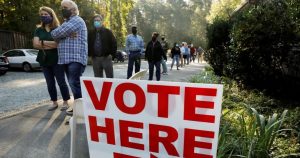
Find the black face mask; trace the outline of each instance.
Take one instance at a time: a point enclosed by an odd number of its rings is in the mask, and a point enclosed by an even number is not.
[[[40,16],[41,23],[42,21],[43,23],[44,24],[50,24],[53,20],[54,19],[50,16]]]
[[[137,34],[137,30],[132,30],[132,32],[135,36]]]
[[[62,9],[62,16],[67,19],[69,19],[72,14],[71,10],[66,9]]]
[[[153,42],[155,42],[157,38],[158,37],[153,36],[152,39]]]

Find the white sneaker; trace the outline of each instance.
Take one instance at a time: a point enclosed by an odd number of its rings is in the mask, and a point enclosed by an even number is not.
[[[56,104],[52,104],[48,109],[48,111],[52,111],[56,109],[57,107],[58,109],[58,105]]]
[[[70,116],[73,116],[73,109],[74,108],[70,107],[66,110],[66,114]]]
[[[65,103],[64,102],[60,110],[63,111],[69,108],[69,105]]]

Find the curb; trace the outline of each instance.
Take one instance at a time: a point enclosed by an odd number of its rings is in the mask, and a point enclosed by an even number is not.
[[[20,114],[34,110],[34,109],[42,107],[47,105],[51,103],[49,100],[44,100],[38,103],[32,104],[34,105],[30,105],[23,107],[22,107],[18,109],[17,109],[7,112],[2,113],[4,114],[0,114],[0,120],[1,120],[15,116]]]

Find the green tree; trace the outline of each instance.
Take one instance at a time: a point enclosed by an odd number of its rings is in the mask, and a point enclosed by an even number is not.
[[[60,7],[61,0],[0,0],[0,29],[20,32],[27,33],[32,33],[35,29],[37,24],[40,22],[38,13],[39,7],[43,6],[47,6],[52,8],[57,14],[61,22],[62,21]],[[124,40],[127,33],[126,24],[128,21],[128,15],[134,4],[133,0],[92,0],[88,1],[84,0],[75,0],[78,6],[80,13],[80,15],[85,21],[89,30],[93,29],[93,17],[96,13],[105,16],[105,26],[112,29],[117,39],[119,47],[120,46],[124,45]]]
[[[234,11],[240,5],[242,0],[217,0],[212,3],[210,11],[208,16],[207,17],[208,22],[211,23],[218,17],[219,19],[228,20]]]
[[[125,43],[125,38],[127,34],[126,24],[128,20],[128,16],[129,12],[133,7],[134,3],[132,0],[110,0],[109,7],[106,7],[110,9],[108,10],[107,11],[107,15],[106,22],[107,26],[111,28],[113,31],[117,39],[118,45],[120,47],[124,47]]]
[[[205,36],[206,32],[206,26],[207,24],[205,18],[207,16],[207,12],[210,8],[211,0],[192,0],[188,2],[183,0],[168,0],[164,1],[160,0],[141,0],[137,2],[137,3],[131,12],[130,11],[129,22],[127,28],[131,28],[132,25],[136,25],[139,29],[139,33],[142,35],[146,42],[150,40],[152,32],[158,32],[161,34],[166,35],[167,40],[171,43],[184,41],[195,45],[199,45],[203,46],[206,44],[206,40]]]

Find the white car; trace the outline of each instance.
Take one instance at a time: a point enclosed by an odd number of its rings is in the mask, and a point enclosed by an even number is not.
[[[34,69],[36,69],[40,68],[40,65],[36,60],[38,52],[38,50],[34,49],[14,49],[7,51],[4,54],[3,52],[3,56],[6,56],[9,62],[9,67],[12,68],[21,68],[25,71],[28,72]]]

